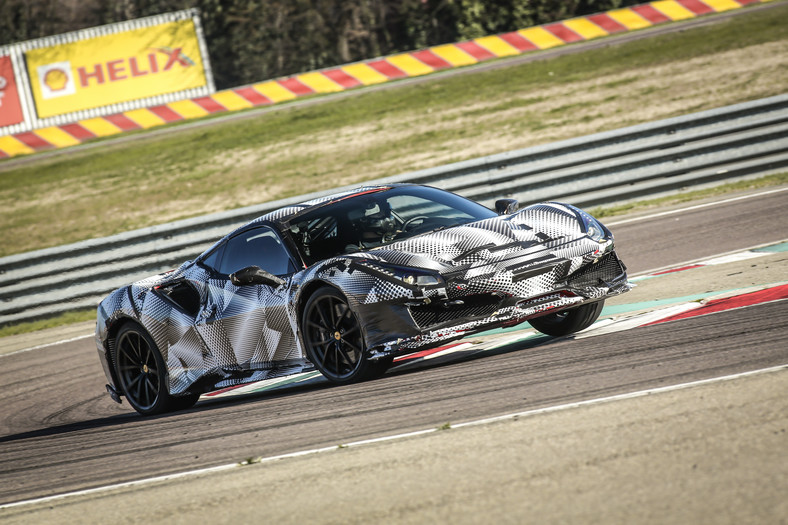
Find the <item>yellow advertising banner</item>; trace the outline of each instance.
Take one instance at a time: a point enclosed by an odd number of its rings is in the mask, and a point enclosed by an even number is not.
[[[206,86],[207,80],[193,19],[187,19],[46,47],[25,51],[25,57],[37,115],[44,118]]]

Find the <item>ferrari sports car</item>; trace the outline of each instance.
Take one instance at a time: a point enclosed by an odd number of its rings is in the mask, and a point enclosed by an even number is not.
[[[407,183],[365,187],[273,211],[233,231],[195,259],[171,271],[117,289],[98,306],[96,341],[111,397],[119,403],[122,395],[143,416],[191,407],[203,392],[316,369],[331,382],[343,384],[383,375],[395,357],[442,344],[477,332],[527,322],[546,335],[561,336],[587,328],[598,318],[606,298],[629,290],[625,266],[616,255],[612,233],[587,213],[571,205],[552,202],[530,205],[518,211],[515,199],[498,200],[495,211],[458,195],[434,188]]]

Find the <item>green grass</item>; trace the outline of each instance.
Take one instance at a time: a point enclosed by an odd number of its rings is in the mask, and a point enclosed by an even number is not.
[[[651,199],[635,201],[623,204],[611,206],[601,206],[588,210],[592,215],[598,218],[610,217],[625,214],[633,211],[679,204],[740,191],[764,188],[788,184],[788,172],[787,172],[753,179],[733,182],[699,190],[688,191],[677,194]]]
[[[76,323],[91,321],[96,319],[96,309],[86,309],[66,313],[47,319],[4,326],[0,328],[0,338],[8,336],[23,334]]]

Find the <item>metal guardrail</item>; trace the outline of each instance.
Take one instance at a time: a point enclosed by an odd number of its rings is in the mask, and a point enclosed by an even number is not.
[[[586,207],[649,196],[698,184],[772,172],[788,166],[788,94],[535,147],[527,148],[382,179],[374,182],[413,182],[445,188],[490,206],[497,198],[514,197],[522,203],[559,200]],[[338,191],[335,189],[146,228],[104,238],[0,258],[0,325],[36,319],[93,306],[110,291],[120,286],[173,267],[197,255],[235,227],[274,209]]]

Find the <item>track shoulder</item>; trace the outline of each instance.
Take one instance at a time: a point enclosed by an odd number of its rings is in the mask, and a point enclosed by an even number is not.
[[[487,521],[518,522],[536,517],[543,522],[663,523],[668,522],[777,523],[788,514],[784,493],[788,486],[788,469],[783,468],[788,411],[788,370],[784,369],[611,402],[591,403],[583,406],[356,447],[340,448],[316,455],[293,457],[221,472],[74,497],[63,505],[39,504],[0,510],[3,523],[58,522],[104,523],[133,515],[137,521],[223,521],[231,509],[233,520],[257,520],[262,507],[268,519],[283,523],[371,522],[404,523],[435,521],[476,524],[482,515]]]

